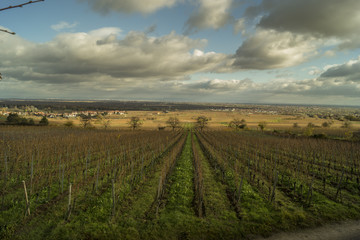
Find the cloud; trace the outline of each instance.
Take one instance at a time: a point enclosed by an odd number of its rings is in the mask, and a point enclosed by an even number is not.
[[[246,31],[245,39],[234,55],[233,60],[233,64],[229,67],[230,60],[220,71],[229,72],[246,69],[269,69],[290,67],[295,66],[310,60],[312,58],[320,55],[328,57],[335,56],[337,51],[347,49],[357,48],[360,47],[359,29],[360,21],[360,2],[356,0],[346,0],[342,1],[332,0],[320,0],[316,1],[308,0],[264,0],[258,5],[248,7],[245,12],[242,18],[236,21],[234,27],[234,32]],[[251,22],[255,23],[255,28],[251,32],[246,27],[245,22]]]
[[[226,25],[232,18],[229,12],[229,10],[232,4],[233,0],[198,0],[200,5],[198,10],[193,13],[188,20],[186,24],[186,33],[190,33],[194,31],[205,29],[218,29]]]
[[[279,32],[274,30],[258,29],[255,34],[246,39],[236,52],[235,57],[234,55],[235,60],[233,64],[233,68],[238,69],[266,69],[281,68],[293,66],[300,64],[317,54],[316,50],[319,43],[315,38],[307,36],[296,34],[289,32]]]
[[[257,26],[266,29],[272,29],[281,32],[290,32],[305,35],[310,35],[317,38],[335,38],[341,40],[339,48],[356,48],[360,46],[360,41],[358,37],[360,32],[360,10],[360,1],[354,0],[345,0],[341,1],[335,0],[294,0],[290,1],[286,0],[264,0],[260,5],[248,8],[246,12],[247,17],[261,17]]]
[[[323,72],[320,76],[321,79],[325,79],[327,80],[331,79],[339,83],[340,82],[356,82],[360,84],[360,56],[359,58],[355,60],[351,60],[344,64],[332,66],[333,67],[328,67],[325,72]]]
[[[237,19],[235,22],[234,27],[234,34],[238,34],[240,31],[244,36],[246,28],[245,25],[245,18],[239,18],[241,19]]]
[[[214,79],[210,79],[208,80],[203,81],[196,83],[188,84],[187,87],[189,89],[196,89],[199,91],[205,92],[220,93],[230,92],[242,90],[248,90],[254,88],[256,85],[252,80],[248,79],[238,80],[234,79],[230,80]]]
[[[61,31],[65,29],[71,29],[75,28],[78,24],[79,23],[75,22],[71,24],[67,22],[63,21],[60,22],[56,24],[52,25],[51,24],[51,28],[56,31]]]
[[[146,14],[155,12],[160,9],[165,7],[169,8],[174,6],[178,2],[183,0],[145,0],[147,1],[139,0],[116,0],[118,1],[110,0],[81,0],[89,3],[95,11],[105,14],[111,11],[115,11],[125,13],[134,13],[138,12]]]
[[[64,33],[60,34],[50,42],[40,44],[29,42],[17,36],[10,37],[5,35],[0,35],[0,51],[4,60],[1,64],[1,71],[9,77],[24,81],[31,81],[55,84],[73,84],[85,82],[98,82],[120,85],[125,82],[137,82],[141,83],[151,81],[155,82],[181,79],[185,79],[193,73],[213,71],[226,57],[226,55],[213,52],[202,52],[201,50],[208,42],[203,39],[192,39],[174,32],[160,37],[150,37],[142,32],[131,32],[120,38],[121,29],[115,28],[103,28],[86,33]]]

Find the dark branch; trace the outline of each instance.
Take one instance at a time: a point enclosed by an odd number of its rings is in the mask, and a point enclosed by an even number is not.
[[[0,29],[0,31],[14,35],[17,34],[15,32],[11,32],[7,30],[3,29]]]
[[[5,8],[1,8],[0,11],[2,11],[14,8],[22,7],[26,5],[34,3],[46,1],[44,0],[33,0],[35,1],[31,1],[17,5],[11,6]]]

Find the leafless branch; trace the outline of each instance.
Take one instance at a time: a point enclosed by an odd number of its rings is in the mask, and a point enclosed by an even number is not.
[[[15,32],[11,32],[7,30],[3,29],[0,29],[0,31],[14,35],[17,34]]]
[[[46,1],[44,0],[33,0],[35,1],[31,1],[24,3],[12,6],[4,7],[6,8],[1,8],[0,11],[2,11],[14,8],[22,7],[26,5],[34,3]]]

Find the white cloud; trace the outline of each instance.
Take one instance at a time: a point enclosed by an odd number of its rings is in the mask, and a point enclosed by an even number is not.
[[[323,71],[320,69],[316,67],[312,67],[310,71],[307,73],[310,75],[316,76],[322,73]]]
[[[124,82],[141,82],[152,81],[156,82],[165,80],[184,79],[193,73],[213,71],[226,57],[226,55],[212,52],[204,52],[200,50],[208,43],[203,39],[193,39],[173,32],[167,35],[159,37],[150,37],[141,32],[129,32],[124,38],[119,38],[121,30],[117,28],[103,28],[86,33],[66,33],[60,34],[50,42],[39,44],[29,42],[17,36],[8,37],[4,35],[0,35],[0,51],[4,59],[1,66],[3,74],[18,80],[31,81],[59,84],[85,82],[108,82],[115,85]]]
[[[360,99],[360,83],[328,79],[320,77],[312,79],[298,80],[289,78],[279,79],[274,79],[267,82],[255,82],[249,79],[238,80],[234,79],[230,80],[212,79],[208,79],[202,80],[196,83],[185,83],[179,87],[183,91],[210,101],[211,99],[224,102],[243,102],[276,103],[289,103],[312,104],[315,102],[319,104],[344,104],[359,105]]]
[[[200,4],[199,9],[191,15],[186,24],[186,32],[189,33],[195,31],[209,28],[214,29],[218,29],[222,27],[228,23],[232,18],[229,12],[229,10],[232,4],[233,0],[198,0]]]
[[[67,29],[71,29],[75,28],[78,24],[77,22],[71,23],[71,24],[67,22],[63,21],[60,22],[56,24],[52,25],[51,24],[51,28],[56,31],[61,31]]]
[[[138,12],[147,14],[148,13],[152,13],[160,9],[165,7],[169,8],[174,6],[177,2],[181,2],[183,0],[145,0],[147,1],[141,0],[86,0],[80,0],[88,2],[94,10],[104,14],[113,11],[121,12],[126,13],[131,13]]]
[[[324,56],[328,57],[332,57],[336,55],[336,52],[332,50],[328,50],[324,52]]]
[[[258,29],[255,34],[246,39],[238,49],[235,55],[235,61],[233,65],[234,69],[266,69],[281,68],[293,66],[300,64],[317,54],[316,50],[320,42],[312,37],[296,34],[289,32],[279,32],[274,30]]]
[[[238,34],[240,31],[242,35],[244,35],[246,31],[245,20],[244,18],[239,18],[241,19],[237,19],[235,22],[234,27],[234,34]]]
[[[254,82],[249,79],[238,80],[236,79],[229,80],[215,79],[206,79],[196,83],[187,84],[186,87],[189,89],[197,90],[203,92],[209,92],[221,94],[221,93],[230,92],[235,92],[243,90],[250,90],[257,86]]]

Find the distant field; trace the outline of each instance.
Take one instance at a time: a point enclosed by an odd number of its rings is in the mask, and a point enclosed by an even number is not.
[[[203,115],[210,118],[209,127],[227,127],[229,123],[235,119],[244,119],[250,129],[258,129],[259,122],[265,121],[267,124],[267,129],[271,130],[278,129],[293,129],[294,123],[297,123],[300,128],[305,128],[310,122],[319,127],[328,120],[324,119],[305,117],[300,118],[295,116],[283,115],[255,114],[246,114],[246,115],[235,112],[223,111],[201,111],[192,110],[190,111],[180,111],[165,113],[158,111],[129,111],[126,116],[120,116],[112,115],[114,116],[105,117],[110,120],[110,127],[115,128],[128,128],[128,122],[130,117],[135,116],[140,117],[143,122],[142,128],[149,129],[157,129],[158,126],[167,126],[166,121],[171,117],[176,117],[183,123],[195,123],[198,116]],[[67,121],[73,121],[74,125],[80,126],[80,120],[72,118],[70,120],[57,118],[55,119],[50,119],[50,123],[57,125],[62,125]],[[331,129],[338,129],[343,125],[343,121],[334,120],[330,128],[325,129],[321,129],[325,131]],[[354,131],[360,129],[360,122],[353,121],[351,127]],[[93,125],[101,129],[102,125],[93,120]]]

